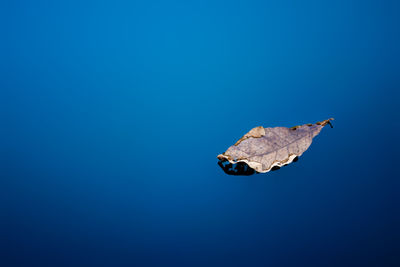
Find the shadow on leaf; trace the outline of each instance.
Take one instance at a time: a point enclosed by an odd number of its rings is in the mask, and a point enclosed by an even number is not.
[[[248,166],[247,164],[243,162],[239,162],[235,164],[233,164],[228,161],[220,161],[222,160],[218,161],[218,165],[222,168],[225,173],[231,175],[243,175],[247,176],[252,175],[256,173],[256,171]]]
[[[235,164],[233,164],[226,160],[218,160],[218,165],[222,168],[225,173],[230,175],[247,176],[252,175],[257,173],[255,170],[250,167],[244,162],[239,162]],[[282,167],[276,166],[275,166],[271,168],[271,171],[279,170]],[[293,158],[293,162],[297,162],[298,161],[298,157]],[[288,164],[286,164],[282,166],[286,166]]]

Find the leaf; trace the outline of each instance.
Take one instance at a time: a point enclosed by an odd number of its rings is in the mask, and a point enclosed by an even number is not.
[[[323,127],[329,124],[332,128],[331,119],[313,124],[307,124],[290,128],[283,127],[265,128],[261,126],[253,128],[225,152],[216,157],[220,160],[219,165],[223,168],[226,173],[230,174],[249,175],[255,173],[265,173],[279,168],[297,160],[308,148],[311,144],[314,137],[319,134]]]

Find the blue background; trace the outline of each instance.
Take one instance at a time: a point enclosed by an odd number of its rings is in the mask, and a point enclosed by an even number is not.
[[[399,5],[393,1],[215,1],[64,1],[11,1],[1,4],[0,83],[1,139],[0,222],[1,266],[374,266],[389,266],[399,264],[399,218],[398,127],[399,52]],[[216,157],[254,126],[291,126],[323,120],[334,116],[334,129],[326,127],[298,162],[275,172],[247,177],[228,176],[218,167]]]

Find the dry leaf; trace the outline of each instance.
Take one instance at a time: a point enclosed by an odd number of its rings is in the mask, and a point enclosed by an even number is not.
[[[332,127],[330,122],[333,118],[314,124],[307,124],[290,128],[283,127],[265,128],[261,126],[254,128],[237,141],[233,146],[229,147],[227,151],[217,156],[219,160],[219,164],[227,174],[248,175],[255,173],[263,173],[277,169],[290,163],[297,160],[308,148],[311,144],[314,137],[319,134],[323,127],[328,124]]]

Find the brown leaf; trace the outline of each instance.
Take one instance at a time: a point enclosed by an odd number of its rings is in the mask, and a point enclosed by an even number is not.
[[[253,128],[225,152],[216,157],[223,163],[219,163],[222,168],[229,174],[234,174],[234,164],[239,164],[243,170],[243,164],[247,164],[252,169],[259,173],[264,173],[281,167],[297,160],[308,148],[311,144],[314,137],[319,134],[323,127],[328,124],[332,127],[330,122],[333,118],[312,124],[307,124],[290,128],[283,127],[265,128],[261,126]],[[223,164],[225,162],[228,164]]]

